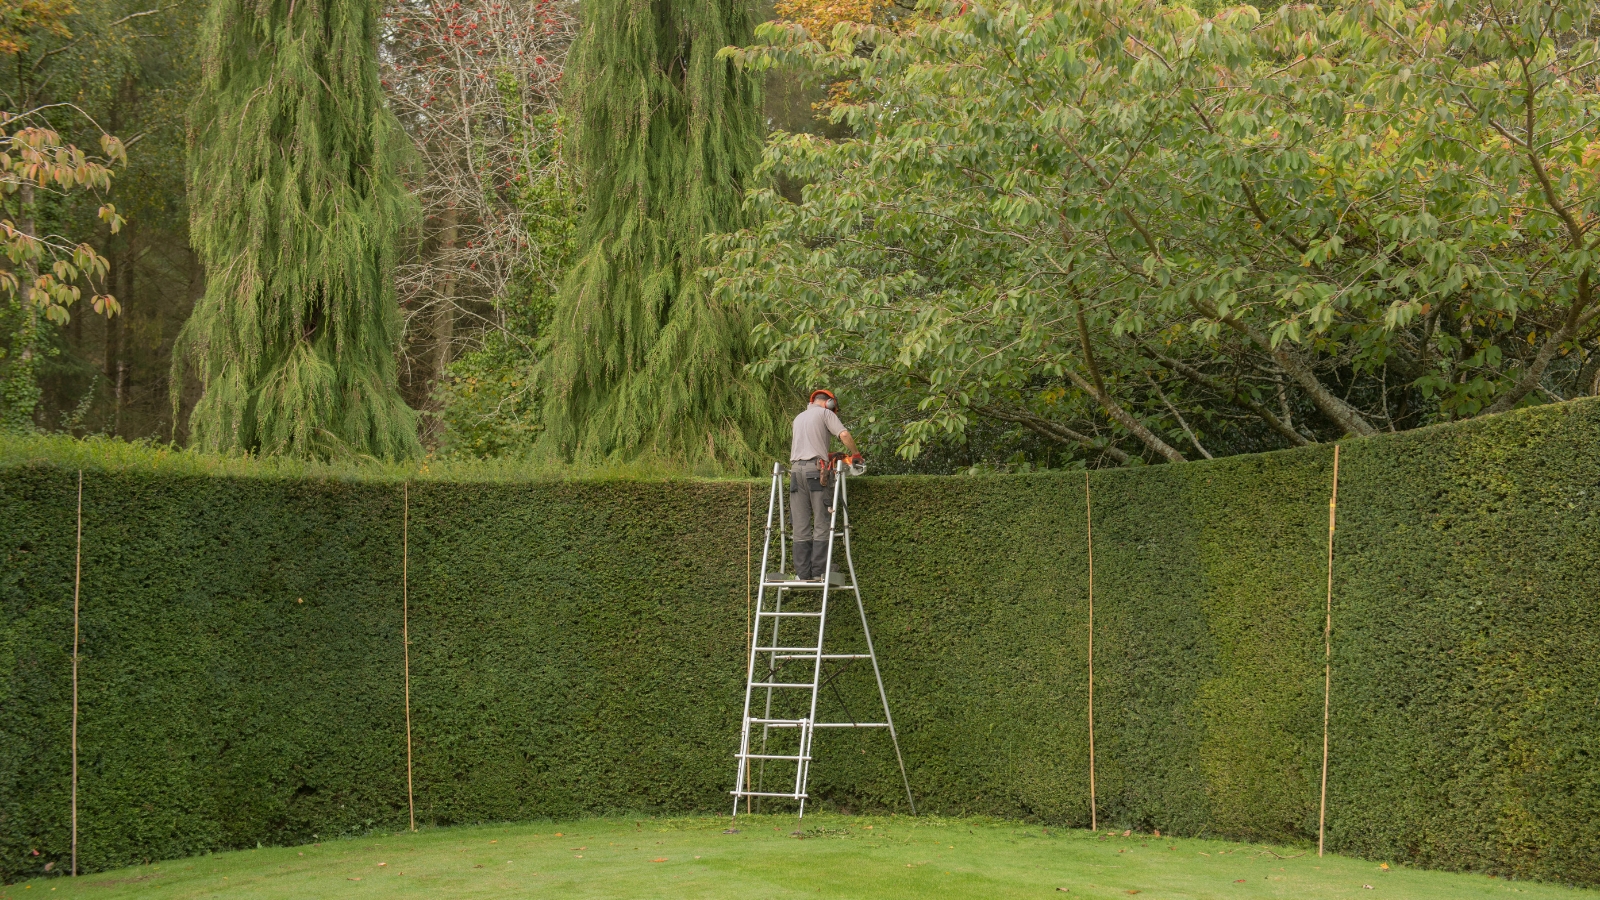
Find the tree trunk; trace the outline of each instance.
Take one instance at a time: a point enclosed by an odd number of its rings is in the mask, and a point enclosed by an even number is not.
[[[444,439],[444,426],[441,391],[452,356],[456,310],[454,299],[455,281],[455,268],[446,262],[437,300],[438,307],[434,319],[434,343],[426,409],[430,412],[424,419],[423,445],[429,449],[438,449]],[[455,206],[451,203],[441,214],[442,225],[437,252],[440,257],[447,256],[456,248],[459,237],[459,217]]]
[[[1065,426],[1023,410],[1015,410],[992,406],[973,407],[978,414],[1002,421],[1018,424],[1051,441],[1069,446],[1075,445],[1096,453],[1100,453],[1110,457],[1119,464],[1125,464],[1131,460],[1127,453],[1112,445],[1098,446],[1092,438]]]
[[[1589,396],[1600,395],[1600,347],[1588,350],[1588,356],[1579,373],[1576,390],[1573,396]]]
[[[186,376],[183,361],[174,348],[165,378],[155,390],[165,390],[169,399],[172,420],[164,423],[171,440],[188,444],[188,431],[186,427],[189,412],[197,400],[196,388],[201,387]],[[190,244],[182,250],[187,274],[182,315],[185,319],[206,294],[206,275],[204,266],[198,253]],[[158,433],[163,424],[157,424]]]
[[[2,410],[11,427],[30,427],[34,425],[40,394],[37,375],[40,322],[39,309],[34,293],[39,274],[37,262],[30,258],[24,263],[19,293],[22,319],[13,346],[18,349],[17,361],[11,368],[5,399],[11,408]],[[35,237],[36,225],[33,215],[35,195],[34,186],[24,180],[19,189],[20,211],[17,229],[29,238]]]
[[[1182,361],[1171,358],[1146,347],[1142,350],[1157,362],[1197,384],[1210,389],[1247,407],[1278,433],[1290,441],[1293,446],[1305,446],[1311,442],[1294,430],[1291,421],[1286,418],[1281,418],[1242,391],[1236,391]]]
[[[1156,435],[1125,410],[1100,388],[1073,369],[1068,368],[1067,376],[1081,389],[1096,399],[1108,416],[1126,428],[1143,443],[1155,451],[1169,462],[1182,462],[1187,461],[1183,455]]]
[[[1226,324],[1271,355],[1280,368],[1300,385],[1320,411],[1347,433],[1359,436],[1370,436],[1379,433],[1356,409],[1329,391],[1320,381],[1307,363],[1285,345],[1273,347],[1267,336],[1248,324],[1231,315],[1222,315],[1219,309],[1207,301],[1196,299],[1190,302],[1201,314]]]
[[[1580,330],[1594,315],[1583,315],[1591,302],[1593,270],[1586,270],[1578,277],[1577,288],[1578,294],[1562,324],[1548,336],[1535,357],[1511,388],[1501,395],[1485,411],[1486,415],[1510,411],[1529,393],[1538,387],[1544,373],[1562,345],[1574,339]]]
[[[111,255],[112,267],[111,275],[114,294],[121,305],[121,313],[107,319],[103,375],[111,387],[113,403],[111,414],[112,434],[120,436],[122,414],[126,400],[127,365],[125,346],[125,319],[130,310],[130,303],[134,287],[134,262],[137,252],[135,232],[131,224],[125,228],[121,248]]]

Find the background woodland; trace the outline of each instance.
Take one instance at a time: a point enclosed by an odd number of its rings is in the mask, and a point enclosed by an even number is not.
[[[404,405],[397,418],[362,408],[368,429],[401,428],[429,455],[527,456],[540,450],[605,461],[650,451],[712,471],[758,468],[805,385],[831,384],[880,471],[968,471],[1141,464],[1237,454],[1410,428],[1600,393],[1600,232],[1600,77],[1595,10],[1576,0],[1233,7],[1121,1],[900,6],[883,0],[782,0],[773,8],[712,13],[676,0],[656,3],[681,35],[657,35],[660,50],[582,38],[582,23],[617,11],[563,0],[404,1],[369,13],[383,108],[406,138],[391,161],[405,197],[370,302],[395,306],[391,375]],[[243,193],[217,173],[247,142],[218,141],[205,72],[227,4],[194,0],[24,0],[0,12],[0,220],[0,426],[186,444],[218,361],[253,353],[179,335],[238,328],[195,313],[221,274],[231,243],[190,233]],[[628,74],[678,71],[661,89],[696,109],[696,97],[735,97],[706,134],[659,143],[650,118],[614,103]],[[624,249],[633,189],[651,229],[708,211],[673,244]],[[314,438],[267,430],[234,450],[329,455]],[[699,146],[698,181],[670,181]],[[396,438],[369,452],[405,457],[408,438]],[[618,345],[583,343],[615,325]]]

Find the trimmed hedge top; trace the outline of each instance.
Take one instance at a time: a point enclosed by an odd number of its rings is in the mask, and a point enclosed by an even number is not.
[[[289,458],[207,454],[177,446],[94,437],[79,440],[65,435],[0,432],[0,469],[40,466],[62,469],[174,477],[189,476],[322,482],[327,481],[398,484],[403,482],[518,483],[645,481],[745,482],[739,477],[705,477],[653,461],[595,466],[576,466],[539,458],[454,459],[428,459],[399,463],[356,457],[330,463]]]

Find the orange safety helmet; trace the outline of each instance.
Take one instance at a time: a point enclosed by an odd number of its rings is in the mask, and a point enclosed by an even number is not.
[[[808,405],[815,402],[816,398],[820,395],[827,397],[826,408],[836,412],[838,409],[838,402],[835,396],[830,390],[824,389],[817,389],[812,392],[808,398]]]

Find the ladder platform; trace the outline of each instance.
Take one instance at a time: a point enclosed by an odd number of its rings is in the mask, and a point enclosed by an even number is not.
[[[794,589],[815,589],[820,590],[826,586],[852,588],[856,586],[841,573],[835,573],[826,583],[822,580],[792,580],[784,579],[781,573],[767,573],[762,583],[763,587]]]

